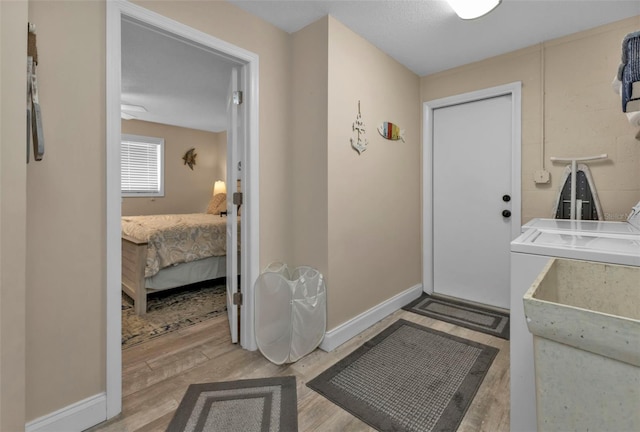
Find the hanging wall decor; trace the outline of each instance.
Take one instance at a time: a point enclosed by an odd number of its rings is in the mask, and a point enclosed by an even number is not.
[[[27,31],[28,40],[27,49],[27,150],[27,164],[29,161],[29,149],[30,141],[33,141],[34,157],[35,161],[41,161],[44,154],[44,134],[41,109],[38,96],[38,87],[36,75],[36,67],[38,64],[38,57],[36,41],[36,29],[34,24],[28,22]]]
[[[360,101],[358,101],[358,112],[356,120],[353,124],[353,131],[357,132],[357,137],[355,140],[352,138],[350,139],[351,145],[358,153],[360,155],[367,149],[368,141],[360,136],[365,134],[365,127],[364,123],[361,118]]]
[[[400,140],[405,143],[404,136],[405,130],[400,129],[399,125],[389,122],[384,122],[378,127],[378,131],[382,137],[386,138],[384,139],[395,141]]]
[[[189,166],[190,169],[193,170],[193,166],[196,165],[196,159],[197,155],[195,152],[195,148],[191,148],[186,152],[182,158],[184,160],[184,164]]]

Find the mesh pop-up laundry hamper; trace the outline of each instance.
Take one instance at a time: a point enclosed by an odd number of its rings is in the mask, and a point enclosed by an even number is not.
[[[269,265],[257,279],[255,286],[255,331],[258,348],[267,359],[276,364],[292,363],[314,350],[323,339],[326,328],[326,288],[322,274],[314,268],[305,266],[298,267],[291,274],[285,263],[276,262]]]

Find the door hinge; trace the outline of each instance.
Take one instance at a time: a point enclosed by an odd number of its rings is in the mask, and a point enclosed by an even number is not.
[[[243,297],[241,292],[237,292],[233,294],[233,304],[236,305],[241,306],[243,303]]]
[[[243,203],[243,196],[242,192],[234,192],[233,195],[233,204],[236,205],[242,205]]]
[[[243,92],[241,91],[234,91],[233,94],[233,102],[235,105],[239,105],[242,104],[243,100]]]

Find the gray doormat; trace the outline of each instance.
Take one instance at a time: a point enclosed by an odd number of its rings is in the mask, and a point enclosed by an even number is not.
[[[227,432],[294,432],[298,431],[296,380],[294,376],[244,380],[190,385],[187,390],[166,432],[202,432],[206,431]]]
[[[508,340],[510,336],[509,329],[509,314],[481,307],[458,300],[454,300],[426,294],[424,294],[419,298],[403,307],[403,309],[412,312],[470,329],[488,334]]]
[[[306,385],[379,431],[405,431],[409,432],[456,431],[497,353],[498,349],[427,328],[405,320],[398,320],[362,346],[311,381]]]

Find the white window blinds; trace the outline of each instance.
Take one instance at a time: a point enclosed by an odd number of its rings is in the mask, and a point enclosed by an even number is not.
[[[163,184],[164,182],[163,164],[164,142],[163,138],[148,137],[123,134],[121,142],[121,188],[122,196],[128,197],[155,196],[164,196]]]

